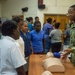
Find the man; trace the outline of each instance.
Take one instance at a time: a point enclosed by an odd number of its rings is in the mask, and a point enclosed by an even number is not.
[[[45,33],[46,37],[46,48],[45,53],[49,52],[51,45],[51,40],[49,39],[49,35],[51,31],[52,29],[53,31],[52,23],[51,25],[52,21],[52,18],[48,18],[47,21],[48,22],[44,24],[43,29]]]
[[[71,22],[72,20],[74,22],[71,26],[70,35],[70,43],[69,48],[65,50],[65,52],[61,55],[63,56],[62,59],[64,59],[68,56],[67,55],[71,53],[71,59],[70,59],[74,66],[75,66],[75,9],[75,5],[74,5],[70,6],[70,7],[68,11],[68,16]]]
[[[19,30],[17,25],[14,21],[8,20],[9,21],[5,21],[2,25],[1,31],[2,31],[3,38],[0,39],[0,75],[27,75],[25,73],[24,66],[26,63],[26,61],[25,61],[23,56],[22,55],[20,51],[20,49],[19,45],[15,40],[19,39],[20,33],[19,35]]]

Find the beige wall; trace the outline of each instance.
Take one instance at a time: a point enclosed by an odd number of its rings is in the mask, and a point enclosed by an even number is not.
[[[0,18],[1,16],[1,0],[0,2]]]
[[[24,18],[31,16],[33,17],[37,15],[37,8],[36,10],[37,6],[37,0],[6,0],[2,2],[2,17],[7,17],[5,18],[11,19],[12,15],[22,15],[22,14],[26,17]],[[25,7],[28,7],[28,12],[22,13],[22,10],[21,9]]]
[[[47,7],[43,10],[39,10],[38,8],[38,16],[39,16],[42,23],[42,25],[44,21],[43,17],[44,19],[44,14],[66,14],[69,7],[70,6],[74,4],[75,4],[75,0],[42,0],[45,2],[43,4],[47,5],[45,6]],[[40,18],[40,16],[41,16],[41,17]]]
[[[22,15],[23,14],[25,18],[31,16],[34,18],[36,15],[39,16],[40,20],[43,25],[44,22],[44,14],[66,14],[69,7],[70,6],[73,4],[75,4],[75,0],[43,0],[43,1],[46,6],[46,8],[42,10],[38,9],[38,5],[37,1],[39,0],[5,0],[4,2],[3,0],[2,7],[2,17],[5,17],[11,19],[12,15]],[[28,12],[26,12],[22,13],[21,7],[22,9],[24,7],[28,7]]]

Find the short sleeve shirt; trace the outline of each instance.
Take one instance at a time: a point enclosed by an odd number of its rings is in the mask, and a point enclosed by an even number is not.
[[[17,68],[27,63],[25,62],[27,61],[25,61],[23,56],[20,51],[19,47],[17,46],[18,44],[13,38],[6,36],[4,36],[0,41],[0,74],[3,75],[18,75],[16,71],[16,67]]]
[[[45,33],[44,35],[44,31],[40,30],[40,32],[38,33],[34,30],[30,32],[31,36],[31,38],[33,49],[35,53],[40,52],[44,51],[43,50],[43,44],[42,40],[46,38]]]

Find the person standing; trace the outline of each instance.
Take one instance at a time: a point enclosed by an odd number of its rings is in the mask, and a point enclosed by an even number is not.
[[[51,39],[51,43],[52,43],[51,47],[53,54],[55,52],[59,52],[61,50],[62,42],[62,32],[59,28],[60,24],[61,23],[57,22],[55,24],[55,29],[51,31],[49,36]]]
[[[31,39],[33,51],[34,54],[43,54],[43,53],[45,49],[45,35],[43,30],[41,30],[41,25],[40,21],[36,21],[34,24],[35,29],[34,30],[30,32],[31,36]]]
[[[70,42],[69,46],[62,54],[62,60],[66,58],[68,54],[72,53],[71,54],[71,56],[70,60],[75,67],[75,5],[73,5],[69,7],[68,11],[68,15],[67,16],[69,17],[70,21],[73,21],[73,24],[71,25],[70,36]]]
[[[0,75],[26,75],[25,72],[24,66],[26,63],[27,62],[23,59],[25,58],[23,57],[21,52],[20,51],[21,48],[17,46],[20,46],[15,40],[19,39],[20,33],[19,35],[19,30],[17,25],[14,21],[8,20],[6,21],[2,24],[2,28],[1,29],[3,38],[0,39]]]
[[[19,28],[19,32],[21,32],[22,24],[23,26],[23,21],[20,17],[16,16],[13,18],[11,19],[16,22]],[[21,39],[21,35],[18,40],[15,41],[18,42],[20,45],[22,49],[21,51],[24,57],[25,57],[24,51],[25,47],[24,46],[24,42],[22,38]]]
[[[47,21],[48,22],[43,25],[43,31],[45,32],[46,38],[46,46],[45,53],[49,52],[49,51],[51,47],[51,40],[49,39],[49,35],[51,31],[52,29],[53,31],[52,23],[51,25],[52,21],[52,18],[48,18]]]
[[[33,19],[34,18],[30,17],[29,17],[28,21],[29,19],[28,24],[28,30],[29,32],[33,30]]]

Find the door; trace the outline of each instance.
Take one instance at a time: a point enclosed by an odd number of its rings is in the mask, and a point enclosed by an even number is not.
[[[69,21],[68,17],[65,15],[57,15],[59,14],[55,15],[45,14],[44,17],[44,21],[45,23],[48,17],[49,19],[49,17],[53,19],[51,20],[56,20],[56,22],[60,22],[60,28],[58,29],[61,29],[63,33],[65,31],[65,27],[66,23],[70,22]]]
[[[47,18],[50,18],[48,17],[52,18],[53,21],[56,20],[56,22],[60,22],[60,26],[59,29],[61,29],[63,33],[64,33],[66,25],[69,21],[68,17],[65,15],[57,15],[59,14],[55,15],[45,14],[44,17],[44,22],[46,22]],[[64,42],[63,35],[62,37],[62,42]]]

